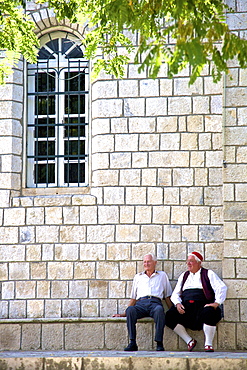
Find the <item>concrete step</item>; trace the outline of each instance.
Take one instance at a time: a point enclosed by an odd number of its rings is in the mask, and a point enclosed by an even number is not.
[[[120,351],[5,351],[0,353],[0,370],[81,370],[111,370],[115,369],[122,370],[164,370],[247,370],[247,352],[216,352],[212,353],[196,352],[171,352],[167,351],[163,352],[149,351],[128,352]]]

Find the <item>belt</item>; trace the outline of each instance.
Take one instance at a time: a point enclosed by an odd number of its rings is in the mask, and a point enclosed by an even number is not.
[[[151,299],[155,299],[160,301],[162,300],[158,297],[153,296],[149,295],[147,296],[141,297],[137,300]]]

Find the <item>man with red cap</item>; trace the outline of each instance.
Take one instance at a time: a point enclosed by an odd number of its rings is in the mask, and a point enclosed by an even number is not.
[[[221,320],[222,314],[221,310],[219,306],[223,303],[226,297],[227,288],[223,281],[212,270],[208,270],[202,267],[203,256],[199,252],[195,251],[188,254],[187,263],[188,270],[179,276],[178,281],[171,297],[174,306],[167,311],[166,316],[166,325],[172,329],[177,334],[187,343],[188,349],[191,352],[196,345],[197,341],[188,334],[185,328],[193,330],[203,330],[205,337],[205,352],[213,352],[213,341],[216,330],[216,324]]]

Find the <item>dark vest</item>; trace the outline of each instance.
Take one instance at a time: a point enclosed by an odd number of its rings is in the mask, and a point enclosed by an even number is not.
[[[208,303],[213,303],[215,300],[215,294],[208,277],[208,269],[206,269],[202,267],[201,270],[201,279],[202,283],[203,291],[207,300],[210,302]],[[184,274],[182,282],[181,289],[181,291],[184,285],[184,284],[188,277],[190,272],[188,271],[187,270]]]

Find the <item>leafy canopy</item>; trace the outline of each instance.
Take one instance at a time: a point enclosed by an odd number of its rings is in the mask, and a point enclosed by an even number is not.
[[[140,64],[139,71],[147,67],[150,77],[155,78],[159,71],[162,62],[166,61],[169,65],[169,77],[173,76],[187,65],[191,66],[190,85],[194,82],[206,64],[210,65],[214,82],[219,81],[223,72],[228,72],[227,61],[234,58],[238,59],[240,67],[245,68],[247,64],[247,40],[241,39],[229,30],[226,20],[225,12],[230,10],[222,0],[48,0],[48,6],[53,7],[59,19],[67,18],[72,22],[84,23],[89,19],[89,25],[84,42],[86,49],[86,56],[91,59],[96,57],[94,68],[96,74],[103,68],[109,73],[119,76],[123,76],[124,70],[124,64],[128,62],[130,53],[134,53],[136,63]],[[138,47],[134,48],[133,38],[136,32],[138,33]],[[97,57],[98,47],[102,47],[104,58]],[[38,0],[38,2],[43,3],[47,0]]]
[[[225,5],[223,0],[47,0],[36,0],[37,3],[45,3],[54,10],[59,19],[68,19],[73,23],[85,24],[87,29],[83,40],[86,50],[85,54],[87,58],[94,60],[94,77],[98,74],[102,68],[109,73],[121,78],[124,74],[124,66],[130,60],[130,56],[134,58],[135,63],[139,65],[139,72],[147,67],[150,78],[154,78],[158,75],[162,62],[166,61],[169,65],[169,77],[173,77],[187,65],[191,66],[190,84],[192,84],[201,73],[204,66],[208,64],[211,68],[211,73],[215,82],[219,81],[223,72],[228,72],[227,61],[236,58],[241,68],[247,68],[247,40],[241,39],[231,31],[226,23],[226,13],[231,10]],[[7,59],[0,59],[0,83],[2,82],[10,61],[16,61],[20,52],[30,62],[34,62],[37,52],[36,47],[38,43],[37,39],[32,30],[34,26],[26,17],[23,11],[25,0],[0,0],[0,50],[5,50]],[[100,48],[103,53],[98,53]]]
[[[24,1],[20,0],[0,0],[0,76],[0,84],[3,84],[6,77],[12,72],[12,68],[18,61],[21,54],[30,62],[35,62],[37,51],[38,41],[33,31],[34,25],[25,14],[23,9]]]

